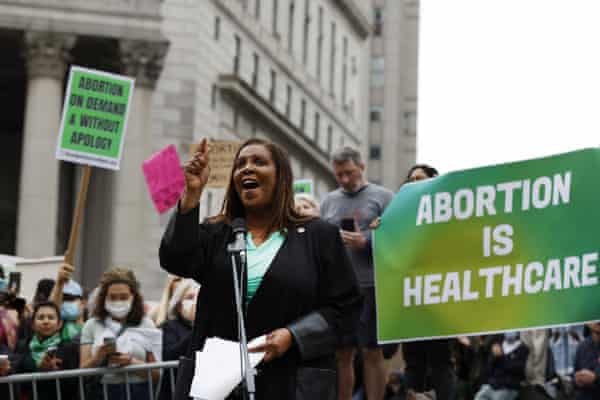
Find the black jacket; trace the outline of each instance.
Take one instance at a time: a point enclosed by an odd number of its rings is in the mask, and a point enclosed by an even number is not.
[[[74,369],[79,368],[79,348],[78,344],[71,342],[63,342],[58,345],[56,354],[58,358],[62,360],[61,370]],[[21,355],[20,360],[16,366],[14,373],[26,373],[43,372],[38,370],[32,357],[29,347],[29,341],[20,341],[17,346],[16,353]],[[79,398],[77,378],[69,378],[67,379],[60,379],[61,397],[64,399],[74,400]],[[38,398],[48,399],[49,400],[56,399],[56,385],[55,380],[44,380],[37,383]],[[23,384],[21,388],[22,393],[29,393],[33,390],[31,384]],[[32,392],[29,398],[33,398]]]
[[[300,227],[289,229],[285,235],[285,241],[263,278],[262,282],[248,306],[246,314],[246,329],[249,340],[279,328],[288,327],[294,338],[294,345],[281,357],[259,367],[257,379],[257,400],[276,399],[335,399],[337,382],[335,371],[335,346],[340,335],[353,331],[357,326],[362,303],[357,281],[337,227],[317,219]],[[232,271],[226,248],[233,238],[231,227],[224,223],[198,225],[199,212],[197,207],[185,215],[174,213],[164,234],[160,249],[160,265],[171,273],[198,281],[202,285],[197,308],[203,311],[196,315],[191,350],[202,349],[206,338],[213,336],[236,341],[238,337]]]
[[[175,318],[177,319],[168,320],[161,325],[161,328],[163,332],[163,340],[162,357],[163,361],[177,360],[186,354],[189,348],[192,331],[192,324],[179,318]]]
[[[600,345],[594,343],[590,336],[578,345],[575,358],[574,369],[575,373],[584,369],[588,369],[596,374],[596,380],[593,385],[586,387],[580,387],[576,386],[576,400],[592,400],[600,399]]]
[[[176,319],[168,320],[161,325],[163,336],[162,360],[165,361],[177,360],[186,354],[190,346],[192,334],[192,324],[179,318],[178,318]],[[163,378],[159,400],[166,400],[171,399],[172,390],[170,376],[171,371],[165,371]]]
[[[525,369],[528,356],[529,350],[525,344],[521,343],[515,350],[507,354],[503,354],[499,357],[495,357],[494,354],[490,355],[490,361],[489,384],[495,389],[508,389],[519,390],[521,386],[521,382],[525,380]]]

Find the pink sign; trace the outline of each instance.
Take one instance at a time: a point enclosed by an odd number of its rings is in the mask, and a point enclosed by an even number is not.
[[[175,205],[184,189],[185,185],[185,180],[179,158],[176,149],[174,145],[170,145],[155,154],[143,163],[142,167],[148,189],[155,206],[159,213],[163,213]]]

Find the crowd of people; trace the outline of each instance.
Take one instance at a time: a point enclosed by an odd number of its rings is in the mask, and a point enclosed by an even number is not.
[[[199,285],[192,280],[170,277],[161,302],[153,307],[143,299],[137,279],[131,269],[113,268],[103,274],[98,286],[89,292],[71,278],[74,267],[64,263],[60,268],[56,279],[40,279],[33,299],[29,302],[4,287],[4,279],[0,285],[0,376],[28,373],[106,367],[115,368],[115,373],[85,378],[85,399],[103,399],[103,383],[110,399],[127,399],[125,381],[129,381],[129,390],[133,399],[150,399],[148,379],[152,380],[155,388],[159,378],[160,370],[133,372],[127,378],[116,370],[121,367],[158,361],[177,360],[185,351],[190,339]],[[60,379],[62,399],[78,399],[80,394],[77,378]],[[55,380],[37,382],[37,399],[57,399]],[[15,399],[33,399],[33,388],[30,382],[13,386]],[[170,379],[164,379],[160,399],[171,399]],[[9,387],[5,384],[0,386],[0,398],[9,399]]]
[[[33,299],[23,299],[7,285],[8,270],[0,268],[0,377],[26,373],[108,367],[115,372],[85,379],[85,399],[102,399],[104,386],[111,400],[127,399],[127,384],[133,399],[150,399],[148,380],[159,382],[161,370],[132,372],[127,378],[117,370],[125,366],[180,359],[176,388],[172,387],[169,379],[163,379],[159,399],[187,398],[193,372],[195,351],[202,349],[205,339],[215,336],[232,340],[239,340],[231,272],[226,248],[233,234],[230,225],[235,218],[245,218],[248,231],[246,238],[247,279],[244,283],[244,314],[249,339],[266,334],[266,342],[249,350],[266,352],[256,380],[257,399],[479,400],[600,399],[600,323],[490,335],[410,342],[399,345],[379,345],[377,341],[371,234],[394,194],[390,190],[366,181],[364,164],[358,151],[345,146],[332,156],[332,173],[339,186],[319,203],[309,194],[293,194],[291,165],[285,151],[275,144],[255,138],[243,143],[236,156],[222,211],[198,226],[200,196],[208,178],[209,145],[205,140],[184,167],[187,187],[167,226],[159,249],[161,266],[170,273],[160,300],[153,308],[145,301],[134,273],[122,267],[106,270],[95,288],[83,288],[73,279],[74,267],[63,263],[54,279],[41,279]],[[55,381],[40,381],[35,389],[29,382],[15,385],[18,400],[33,399],[33,389],[43,394],[40,399],[56,399]],[[436,177],[439,172],[429,165],[416,165],[407,172],[407,183]],[[61,398],[78,399],[80,394],[77,378],[61,379]],[[8,385],[0,384],[0,399],[8,398]]]

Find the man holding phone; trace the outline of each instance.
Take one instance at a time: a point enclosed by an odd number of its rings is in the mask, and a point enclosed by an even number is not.
[[[343,400],[351,400],[354,383],[353,359],[355,348],[361,348],[364,365],[364,381],[368,400],[382,400],[385,392],[386,378],[382,351],[377,342],[373,264],[371,246],[371,231],[368,225],[383,213],[393,196],[392,192],[378,185],[367,182],[364,177],[365,167],[359,152],[349,147],[344,147],[332,154],[333,172],[339,188],[326,195],[321,206],[321,218],[340,227],[341,236],[350,256],[364,299],[363,309],[357,332],[342,338],[337,354],[338,364],[338,399]]]

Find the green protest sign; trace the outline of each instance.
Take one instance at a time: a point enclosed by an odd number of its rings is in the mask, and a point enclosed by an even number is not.
[[[56,152],[57,159],[115,170],[119,169],[131,100],[134,88],[134,82],[132,78],[84,68],[73,66],[70,71],[63,109],[63,114]]]
[[[309,179],[302,179],[298,180],[293,181],[293,188],[294,194],[305,194],[314,195],[314,184],[313,180]]]
[[[600,319],[598,255],[600,248],[600,189],[597,184],[600,177],[600,149],[588,149],[545,158],[455,172],[424,181],[404,185],[383,214],[381,223],[374,235],[374,241],[378,339],[380,343],[546,327],[585,322]]]

